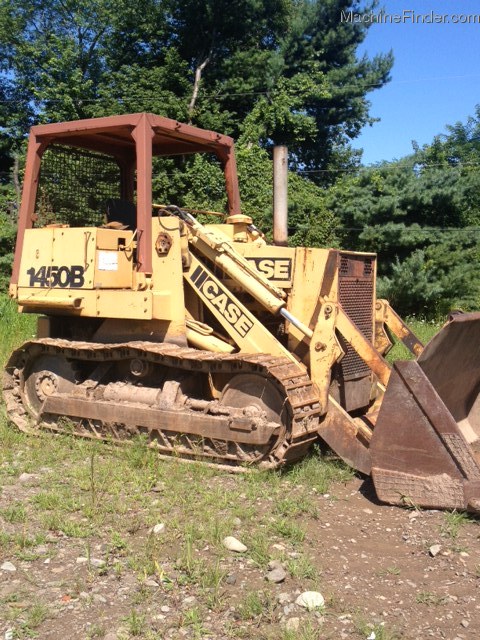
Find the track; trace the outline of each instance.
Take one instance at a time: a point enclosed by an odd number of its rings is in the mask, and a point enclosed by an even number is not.
[[[260,354],[217,354],[165,343],[133,342],[118,344],[90,343],[47,338],[28,342],[12,354],[5,372],[4,393],[9,418],[22,432],[37,433],[40,429],[124,443],[141,434],[163,455],[210,462],[233,469],[253,464],[273,468],[302,457],[316,438],[321,410],[318,401],[318,392],[304,368],[287,359]]]

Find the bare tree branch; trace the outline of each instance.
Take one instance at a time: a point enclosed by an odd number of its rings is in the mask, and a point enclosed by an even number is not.
[[[189,120],[189,124],[192,124],[193,115],[197,98],[198,96],[201,80],[203,71],[209,62],[210,60],[210,54],[203,62],[196,67],[195,71],[195,75],[191,99],[188,108]]]

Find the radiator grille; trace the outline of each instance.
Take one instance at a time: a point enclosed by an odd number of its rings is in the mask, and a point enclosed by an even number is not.
[[[373,341],[374,269],[373,264],[373,258],[365,256],[355,256],[341,255],[339,269],[339,300],[345,312],[369,341]],[[355,350],[340,335],[340,343],[346,354],[340,364],[340,375],[344,380],[364,376],[370,374],[370,369],[357,354]]]

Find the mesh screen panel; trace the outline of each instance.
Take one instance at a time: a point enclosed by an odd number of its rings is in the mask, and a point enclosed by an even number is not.
[[[104,220],[106,209],[106,201],[110,198],[120,198],[120,168],[112,157],[97,153],[66,147],[50,146],[43,155],[35,210],[37,217],[35,226],[57,223],[68,224],[75,227],[88,226],[99,226]]]
[[[346,313],[366,338],[371,342],[373,341],[373,319],[374,271],[371,257],[350,256],[342,255],[339,270],[339,300]],[[345,356],[340,363],[341,375],[346,380],[369,374],[370,369],[341,335],[340,342],[345,352]]]

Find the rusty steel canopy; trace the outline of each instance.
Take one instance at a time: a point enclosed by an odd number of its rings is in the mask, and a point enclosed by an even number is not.
[[[152,195],[152,156],[187,155],[197,153],[214,153],[223,166],[229,215],[240,214],[240,200],[233,138],[150,113],[137,113],[122,115],[35,126],[31,128],[27,154],[22,202],[19,214],[17,241],[11,283],[18,283],[19,264],[25,229],[33,227],[36,199],[42,155],[49,145],[58,144],[100,152],[114,157],[122,170],[122,197],[133,202],[134,180],[136,180],[136,194],[139,272],[150,273],[152,269],[150,248],[151,238]]]
[[[233,141],[230,137],[210,131],[201,129],[150,113],[137,113],[132,114],[33,126],[30,133],[40,142],[48,142],[54,138],[55,142],[102,152],[111,155],[123,156],[128,150],[135,151],[134,132],[144,121],[150,131],[153,155],[180,155],[202,152],[211,152],[223,155],[233,150]]]

